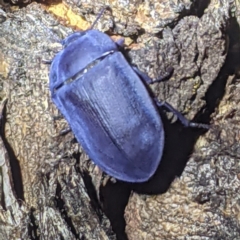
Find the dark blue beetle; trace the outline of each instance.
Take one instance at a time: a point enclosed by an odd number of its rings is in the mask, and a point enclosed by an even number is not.
[[[166,107],[178,116],[184,125],[195,127],[206,127],[202,124],[191,123],[167,103],[161,103],[156,101],[151,98],[142,80],[150,82],[149,78],[138,70],[131,67],[119,50],[119,44],[115,43],[109,36],[99,31],[90,29],[85,31],[74,33],[62,41],[64,49],[56,55],[52,63],[50,71],[50,90],[53,101],[64,116],[68,122],[78,141],[92,160],[106,173],[120,180],[131,182],[143,182],[148,180],[155,172],[161,160],[164,146],[164,131],[161,119],[157,109],[157,105]]]

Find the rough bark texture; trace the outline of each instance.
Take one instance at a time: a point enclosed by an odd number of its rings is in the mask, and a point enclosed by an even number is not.
[[[111,227],[119,239],[240,239],[239,196],[240,181],[239,124],[240,112],[239,81],[240,57],[239,2],[227,0],[196,1],[161,1],[157,0],[143,1],[78,1],[64,0],[64,6],[60,2],[39,4],[20,1],[12,1],[21,5],[21,9],[0,1],[0,99],[8,98],[2,134],[3,141],[0,141],[0,195],[1,199],[0,212],[0,239],[116,239]],[[59,132],[67,126],[64,119],[53,120],[59,114],[50,99],[48,85],[48,75],[49,67],[41,61],[51,59],[61,46],[58,42],[73,31],[68,24],[75,28],[83,28],[88,24],[82,19],[77,23],[73,19],[80,19],[74,13],[81,15],[92,23],[103,5],[109,5],[111,10],[106,12],[96,25],[97,29],[107,32],[115,37],[120,35],[128,39],[127,56],[130,62],[136,65],[154,79],[164,75],[171,66],[174,70],[169,80],[151,85],[150,89],[155,96],[170,103],[188,118],[200,122],[211,123],[212,128],[207,132],[184,128],[172,119],[172,115],[160,110],[164,123],[166,139],[164,154],[160,166],[152,179],[145,184],[129,184],[105,178],[102,184],[102,172],[91,162],[78,144],[72,141],[74,135],[59,136]],[[70,9],[63,14],[59,14],[59,9]],[[55,18],[50,12],[59,16]]]
[[[60,40],[54,30],[55,19],[46,13],[40,5],[34,3],[24,8],[12,12],[0,26],[0,43],[1,65],[4,71],[1,76],[2,94],[8,98],[4,141],[10,157],[10,162],[16,193],[14,204],[6,204],[4,199],[1,211],[3,215],[2,220],[8,228],[1,224],[2,230],[8,237],[7,239],[34,239],[39,237],[43,239],[115,239],[112,233],[110,224],[103,213],[95,211],[94,204],[88,195],[82,177],[75,160],[72,156],[76,144],[71,144],[71,134],[65,138],[58,136],[64,122],[62,121],[55,122],[52,118],[58,114],[49,98],[48,79],[48,66],[41,61],[45,59],[51,59],[53,55],[52,49],[57,49],[60,45],[55,43]],[[70,31],[63,27],[56,28],[57,34],[62,32],[65,36]],[[8,193],[4,188],[3,197],[7,198]],[[2,177],[7,179],[6,172],[2,170]],[[14,222],[18,215],[21,215],[21,219]],[[1,146],[1,150],[5,154],[5,149]],[[25,206],[22,210],[20,206]],[[3,186],[7,183],[3,182]]]

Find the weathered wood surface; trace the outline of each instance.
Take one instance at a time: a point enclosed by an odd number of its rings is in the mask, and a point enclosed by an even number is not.
[[[89,1],[81,2],[66,0],[65,5],[70,7],[76,13],[83,16],[92,23],[102,5],[108,4],[111,8],[96,25],[98,29],[107,31],[112,34],[125,36],[131,43],[128,47],[128,54],[130,61],[154,78],[164,73],[169,66],[175,69],[169,81],[154,84],[150,88],[158,98],[169,102],[189,118],[199,121],[211,122],[212,128],[206,133],[184,128],[178,123],[170,123],[172,116],[161,111],[166,131],[166,145],[162,162],[154,177],[148,183],[135,185],[107,180],[101,185],[101,171],[91,163],[78,144],[72,141],[73,135],[59,136],[59,132],[66,127],[65,121],[52,119],[59,114],[50,99],[48,85],[48,66],[41,61],[51,59],[61,46],[57,42],[73,31],[67,24],[66,20],[54,18],[47,10],[48,6],[42,4],[32,3],[20,8],[14,7],[0,1],[0,99],[8,98],[4,121],[5,127],[1,144],[1,211],[0,239],[115,239],[111,226],[119,239],[240,239],[239,208],[240,167],[239,162],[239,118],[240,114],[239,99],[240,34],[239,27],[239,2],[225,0],[199,1],[157,1]]]
[[[2,214],[0,234],[7,236],[0,239],[43,239],[112,239],[111,225],[102,212],[95,212],[93,201],[88,196],[81,174],[71,153],[75,151],[71,142],[72,135],[67,138],[58,137],[63,124],[59,120],[56,124],[53,118],[58,113],[49,99],[48,78],[48,66],[41,61],[45,59],[51,59],[50,51],[55,48],[56,42],[60,40],[54,30],[54,25],[57,21],[47,14],[40,5],[35,3],[11,13],[1,25],[0,34],[0,45],[1,64],[5,71],[1,77],[2,92],[4,96],[8,98],[4,141],[10,157],[9,159],[13,178],[14,186],[9,189],[9,193],[15,189],[16,195],[13,204],[6,204],[8,192],[4,187],[3,197]],[[3,168],[2,173],[3,180],[7,179],[6,173]],[[3,156],[6,157],[5,150],[2,145]],[[64,35],[70,32],[63,28]],[[9,184],[4,181],[1,185]],[[8,162],[5,158],[3,161]]]

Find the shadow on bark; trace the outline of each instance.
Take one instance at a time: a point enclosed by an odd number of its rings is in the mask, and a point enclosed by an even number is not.
[[[127,204],[130,193],[133,191],[143,194],[161,194],[167,191],[170,185],[176,176],[180,177],[194,148],[195,143],[200,136],[207,131],[199,129],[184,128],[179,122],[172,124],[167,119],[165,114],[161,112],[163,122],[165,131],[165,146],[163,156],[160,164],[154,176],[147,182],[139,184],[131,184],[119,181],[115,184],[109,183],[101,189],[104,211],[111,221],[113,228],[119,240],[126,240],[125,228],[124,211]],[[240,57],[239,53],[240,49],[240,30],[236,19],[231,17],[228,30],[229,40],[229,48],[225,63],[216,79],[209,88],[205,96],[206,106],[198,112],[193,120],[195,122],[199,122],[210,123],[211,117],[224,95],[227,80],[229,76],[238,72],[240,68]]]

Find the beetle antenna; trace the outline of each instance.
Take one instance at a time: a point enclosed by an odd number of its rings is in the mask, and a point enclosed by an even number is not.
[[[98,21],[102,16],[107,8],[108,10],[109,8],[110,7],[106,6],[104,7],[103,7],[95,20],[91,26],[90,29],[93,29]]]

